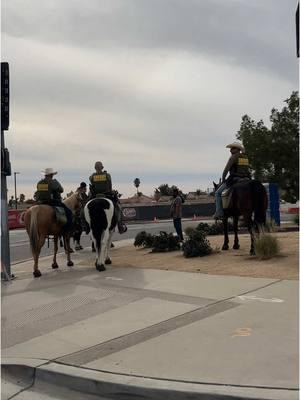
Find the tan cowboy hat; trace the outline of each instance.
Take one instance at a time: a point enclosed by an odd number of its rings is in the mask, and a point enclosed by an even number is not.
[[[53,168],[46,168],[45,170],[41,171],[43,174],[48,175],[53,175],[57,174],[57,171],[54,171]]]
[[[244,149],[244,148],[242,144],[238,142],[234,142],[229,144],[225,147],[228,148],[236,148],[242,151],[243,153]]]

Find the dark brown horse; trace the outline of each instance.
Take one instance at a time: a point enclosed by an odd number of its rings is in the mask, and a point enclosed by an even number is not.
[[[233,217],[234,239],[233,249],[239,249],[238,228],[238,221],[240,216],[242,215],[251,237],[251,243],[250,254],[255,255],[254,241],[256,232],[258,235],[266,221],[266,212],[268,205],[268,200],[266,191],[263,185],[258,180],[244,180],[233,185],[231,200],[228,208],[224,210],[224,217],[222,218],[224,229],[224,242],[221,250],[229,250],[228,225],[228,218]],[[217,183],[213,182],[215,190],[220,186],[221,182]]]
[[[57,221],[55,211],[53,207],[48,205],[35,205],[28,209],[24,217],[25,226],[29,236],[31,249],[34,261],[34,269],[33,273],[34,277],[39,277],[42,275],[38,267],[38,261],[41,249],[45,242],[46,237],[50,235],[54,235],[54,254],[52,268],[58,268],[56,257],[58,249],[58,238],[63,237],[65,245],[65,249],[67,254],[67,266],[73,266],[70,256],[70,232],[64,232],[63,228],[64,224]],[[82,201],[80,193],[75,193],[65,200],[64,199],[64,204],[71,210],[73,214],[82,207]]]

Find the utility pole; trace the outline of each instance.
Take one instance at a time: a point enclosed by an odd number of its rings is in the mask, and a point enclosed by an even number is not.
[[[4,134],[4,130],[8,130],[9,124],[9,66],[7,62],[1,62],[1,207],[2,211],[1,226],[1,279],[8,280],[13,276],[11,275],[10,260],[9,240],[8,217],[7,192],[7,184],[6,177],[11,175],[11,169],[8,149],[5,148]]]

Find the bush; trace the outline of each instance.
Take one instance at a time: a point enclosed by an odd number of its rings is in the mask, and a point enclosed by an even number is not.
[[[197,227],[196,228],[197,230],[205,232],[206,235],[220,235],[224,233],[223,223],[221,222],[215,222],[215,223],[210,225],[206,223],[199,223]],[[233,223],[230,221],[228,221],[228,231],[231,232],[233,231]]]
[[[206,238],[206,234],[203,230],[193,229],[189,229],[188,233],[186,232],[187,233],[189,237],[184,242],[182,248],[185,257],[188,258],[193,257],[204,256],[212,253],[212,249],[209,242]]]
[[[261,233],[260,235],[256,237],[254,245],[255,250],[255,254],[261,259],[268,259],[273,257],[279,254],[280,249],[278,241],[278,239],[269,233]]]
[[[171,233],[169,234],[163,231],[161,231],[159,235],[154,236],[153,239],[152,248],[153,246],[152,252],[158,252],[173,251],[178,250],[180,249],[180,245],[179,238]]]
[[[151,248],[153,245],[154,236],[150,234],[145,231],[141,231],[136,235],[134,243],[134,246],[137,247]]]

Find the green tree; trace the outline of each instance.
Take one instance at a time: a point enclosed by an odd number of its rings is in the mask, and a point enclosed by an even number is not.
[[[156,190],[155,188],[155,193],[159,192],[161,196],[172,196],[173,192],[173,191],[175,188],[178,189],[177,186],[173,185],[171,187],[167,184],[161,184]]]
[[[241,125],[236,137],[243,142],[247,154],[252,168],[254,178],[264,182],[273,182],[278,184],[282,192],[282,196],[286,201],[294,202],[299,199],[299,172],[298,168],[299,156],[299,99],[298,92],[293,92],[290,97],[284,102],[288,104],[280,112],[276,109],[272,109],[270,118],[271,124],[270,130],[264,125],[263,121],[256,122],[247,115],[243,116]]]
[[[140,179],[139,178],[135,178],[134,181],[134,186],[136,187],[137,191],[137,195],[139,195],[138,188],[140,185]]]

